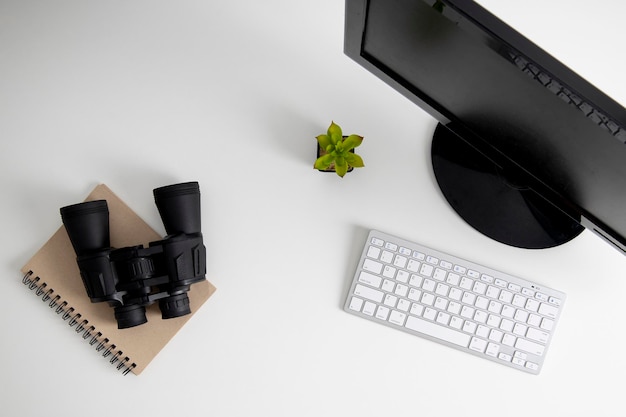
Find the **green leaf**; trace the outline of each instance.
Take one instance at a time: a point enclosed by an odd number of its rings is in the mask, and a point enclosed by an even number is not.
[[[327,131],[327,135],[329,136],[332,143],[335,144],[340,141],[341,141],[343,136],[341,127],[338,125],[334,123],[334,120],[329,127]]]
[[[343,141],[344,149],[344,150],[348,151],[360,146],[363,140],[363,137],[358,135],[353,134],[349,136]]]
[[[320,157],[316,160],[314,164],[314,168],[320,170],[326,170],[334,160],[334,156],[330,154],[327,154]]]
[[[359,155],[353,153],[349,153],[349,154],[345,156],[345,159],[348,164],[349,165],[356,168],[360,167],[364,167],[364,163],[362,159]]]
[[[320,135],[315,139],[317,139],[319,144],[322,149],[327,150],[330,145],[332,145],[330,138],[328,135]]]
[[[341,177],[342,177],[346,174],[348,169],[348,165],[345,159],[341,158],[341,164],[338,159],[335,164],[335,170],[337,174]]]

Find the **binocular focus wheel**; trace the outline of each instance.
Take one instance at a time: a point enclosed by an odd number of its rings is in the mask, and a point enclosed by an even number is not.
[[[137,326],[143,324],[147,322],[145,307],[140,305],[128,305],[124,306],[115,307],[114,312],[115,312],[115,316],[119,329],[123,329]]]
[[[159,306],[162,314],[162,318],[165,319],[174,318],[186,315],[191,313],[190,302],[187,293],[184,293],[170,296],[159,300]]]

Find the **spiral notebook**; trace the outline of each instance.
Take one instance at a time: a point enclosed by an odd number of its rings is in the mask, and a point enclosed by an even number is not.
[[[176,318],[163,320],[156,304],[149,306],[146,310],[147,323],[136,327],[119,330],[112,309],[107,303],[91,303],[84,288],[76,261],[76,256],[64,227],[62,226],[22,268],[23,282],[55,313],[66,322],[83,339],[125,375],[130,372],[139,375],[154,358],[210,296],[214,293],[215,287],[207,280],[192,285],[189,294],[192,314]],[[111,243],[112,247],[124,247],[145,244],[163,238],[135,213],[105,185],[100,184],[90,193],[86,200],[106,199],[109,208]]]

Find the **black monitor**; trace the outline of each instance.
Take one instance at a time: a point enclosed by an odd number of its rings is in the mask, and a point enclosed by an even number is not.
[[[433,116],[439,123],[434,133],[432,145],[433,170],[442,193],[459,215],[480,232],[503,243],[524,248],[548,248],[569,241],[588,227],[621,251],[626,253],[626,109],[476,3],[468,0],[346,0],[345,53]]]

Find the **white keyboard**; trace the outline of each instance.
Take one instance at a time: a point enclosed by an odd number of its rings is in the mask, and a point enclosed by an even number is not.
[[[371,231],[365,245],[344,307],[345,311],[376,322],[453,347],[514,368],[535,374],[540,372],[566,296],[560,292],[384,233]]]

